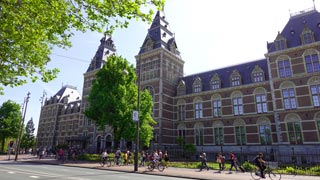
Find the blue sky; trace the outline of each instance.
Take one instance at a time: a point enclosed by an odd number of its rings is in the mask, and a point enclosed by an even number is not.
[[[273,41],[276,37],[279,30],[281,32],[288,21],[291,13],[295,13],[313,7],[313,0],[230,0],[226,1],[206,0],[167,0],[164,12],[170,28],[175,34],[177,45],[183,60],[185,61],[184,70],[185,75],[187,75],[251,61],[263,58],[267,51],[266,47],[267,43]],[[82,94],[83,76],[99,45],[102,34],[91,32],[79,33],[72,39],[73,47],[67,50],[55,49],[51,57],[52,61],[47,66],[61,69],[58,78],[48,83],[38,82],[25,85],[20,87],[10,88],[5,88],[5,95],[0,97],[0,104],[9,99],[21,104],[29,91],[31,93],[26,115],[25,123],[32,118],[37,130],[41,106],[40,99],[45,90],[48,97],[52,96],[64,85],[72,85],[77,87],[78,91]],[[135,64],[135,58],[144,40],[150,25],[142,22],[132,21],[128,29],[118,29],[113,36],[117,50],[117,54],[127,59],[130,63]],[[320,7],[320,0],[315,0],[315,5],[318,10]],[[61,56],[71,57],[66,58]]]

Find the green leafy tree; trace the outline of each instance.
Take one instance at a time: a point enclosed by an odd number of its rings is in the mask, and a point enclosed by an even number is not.
[[[94,121],[100,130],[104,130],[106,125],[113,127],[114,139],[117,143],[120,139],[125,139],[131,141],[135,139],[136,131],[136,124],[132,120],[132,111],[137,109],[138,92],[137,85],[135,84],[137,77],[135,73],[133,65],[129,65],[128,61],[122,57],[114,56],[110,56],[103,67],[96,75],[96,80],[94,81],[88,97],[89,106],[85,113],[86,116]],[[152,126],[156,122],[152,119],[151,114],[152,102],[150,94],[145,91],[141,93],[140,120],[140,135],[144,140],[144,145],[149,145],[149,142],[152,138],[153,127]]]
[[[20,123],[21,125],[21,118],[20,105],[10,100],[4,102],[0,108],[0,137],[1,149],[2,153],[4,151],[5,141],[8,138],[16,138],[18,134]]]
[[[51,54],[53,47],[67,48],[71,46],[70,38],[74,35],[74,31],[80,31],[84,32],[88,30],[102,32],[104,28],[108,25],[110,34],[116,28],[124,28],[128,26],[129,20],[133,18],[139,20],[151,22],[153,13],[152,7],[160,8],[164,5],[164,0],[27,0],[2,0],[0,3],[0,55],[1,62],[0,69],[0,84],[6,86],[8,85],[12,87],[25,84],[29,78],[34,82],[40,77],[45,83],[55,78],[59,69],[48,69],[46,65],[50,60],[49,55]],[[140,9],[147,7],[145,12]]]
[[[32,117],[27,123],[25,127],[25,131],[22,138],[20,147],[23,148],[27,149],[26,150],[30,148],[33,148],[35,144],[35,139],[34,132],[35,130],[34,125]]]

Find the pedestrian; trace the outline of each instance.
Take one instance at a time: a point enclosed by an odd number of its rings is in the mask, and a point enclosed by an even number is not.
[[[216,157],[216,161],[219,165],[219,172],[223,171],[224,169],[224,161],[225,161],[224,157],[220,151],[219,153],[217,153]]]
[[[139,166],[145,166],[145,162],[146,162],[147,155],[145,151],[142,151],[141,154],[141,159],[140,157],[141,161]]]
[[[204,152],[202,152],[200,156],[201,162],[201,163],[200,171],[202,171],[202,169],[207,168],[205,169],[209,170],[209,167],[207,165],[207,160],[206,153]]]
[[[128,154],[129,153],[125,152],[123,154],[124,165],[128,165]]]
[[[117,148],[117,151],[115,153],[116,165],[119,165],[120,164],[121,156],[121,152],[120,148]]]
[[[168,168],[168,164],[169,158],[167,150],[166,150],[163,156],[165,168]]]
[[[263,178],[265,178],[264,171],[266,168],[265,164],[266,162],[263,158],[263,153],[260,152],[255,158],[254,161],[255,165],[259,168],[260,173],[260,177]]]
[[[232,173],[232,168],[234,167],[237,173],[238,169],[237,160],[237,158],[234,152],[231,152],[230,155],[231,166],[229,170],[229,173]]]

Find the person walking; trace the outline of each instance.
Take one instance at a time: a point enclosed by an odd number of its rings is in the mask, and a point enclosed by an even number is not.
[[[168,168],[168,164],[169,158],[167,150],[166,150],[163,156],[165,168]]]
[[[141,161],[139,166],[145,166],[145,162],[146,162],[147,155],[145,151],[142,151],[141,154]]]
[[[229,170],[229,173],[232,173],[233,166],[235,168],[236,172],[238,171],[237,158],[234,152],[231,152],[230,154],[231,166]]]
[[[216,156],[216,161],[219,165],[219,172],[223,171],[224,169],[224,163],[225,159],[221,152],[219,152]]]
[[[200,171],[202,171],[202,169],[207,168],[205,169],[209,170],[209,167],[207,165],[207,160],[206,153],[204,152],[202,152],[200,156],[201,162],[201,163]]]

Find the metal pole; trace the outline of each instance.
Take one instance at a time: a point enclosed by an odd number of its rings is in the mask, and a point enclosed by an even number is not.
[[[28,92],[27,95],[27,97],[25,99],[25,104],[24,102],[25,106],[22,108],[24,109],[22,121],[21,121],[19,129],[18,137],[16,143],[17,141],[15,152],[15,161],[17,161],[20,147],[22,131],[24,123],[26,113],[28,101],[29,101],[30,95],[32,93]]]
[[[138,82],[138,105],[137,109],[138,113],[138,119],[136,126],[136,145],[134,159],[134,171],[138,171],[138,162],[139,146],[139,126],[140,122],[139,124],[140,118],[139,120],[140,110],[140,86],[141,70],[141,60],[139,56],[139,67],[138,80],[137,84]]]

